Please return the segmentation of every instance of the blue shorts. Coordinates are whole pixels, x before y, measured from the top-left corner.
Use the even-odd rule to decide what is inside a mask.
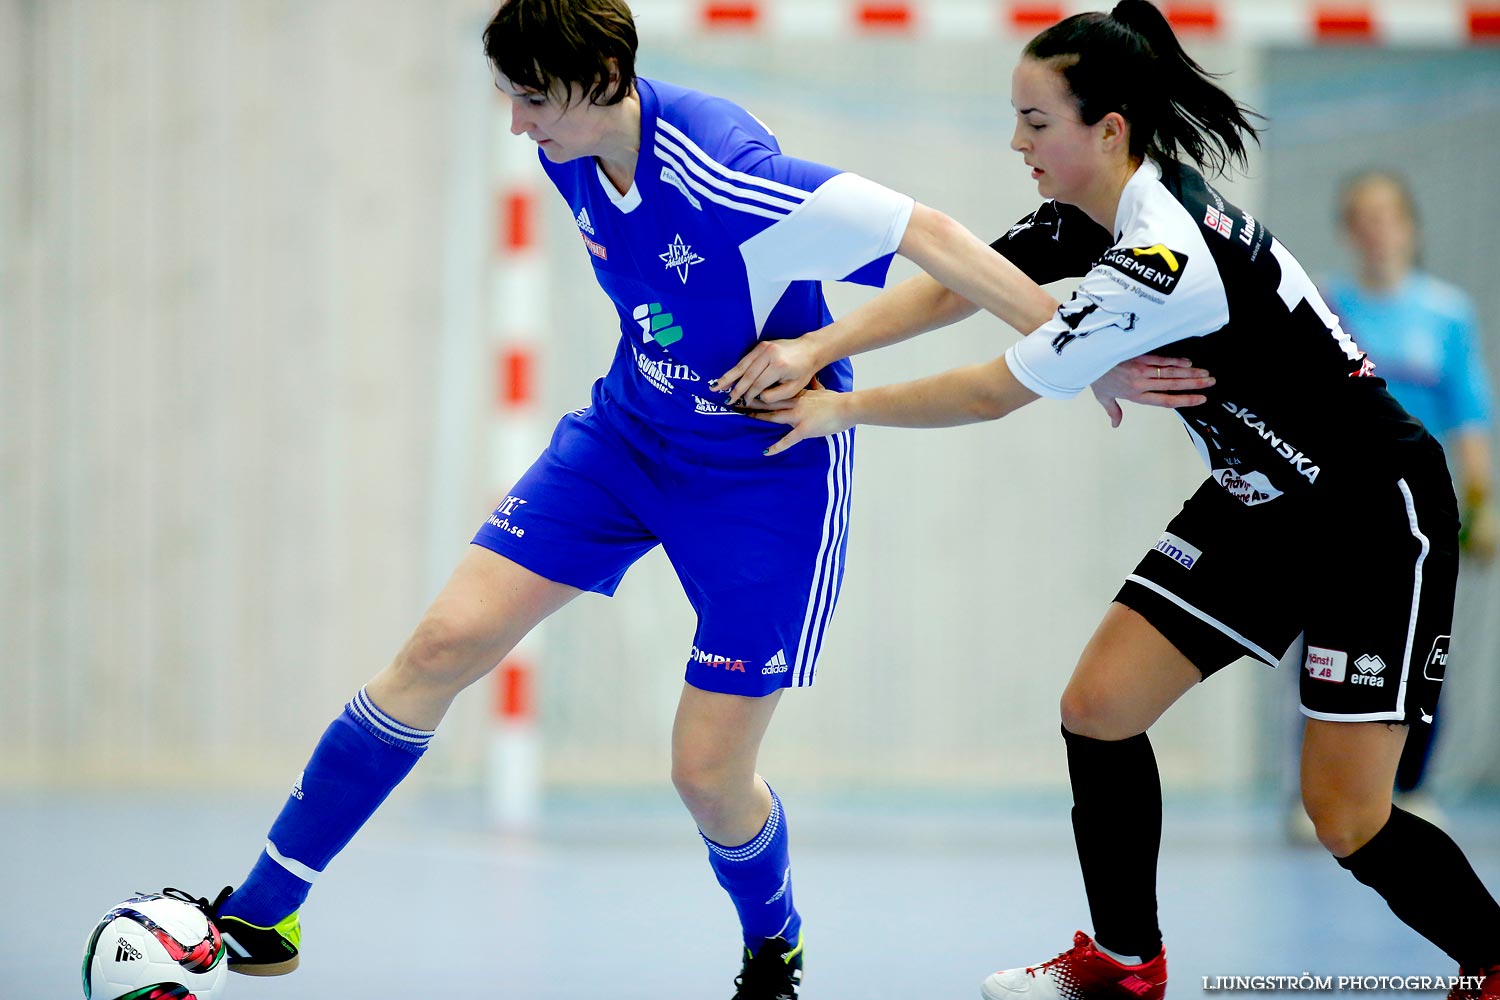
[[[549,580],[611,596],[629,566],[660,543],[697,614],[697,628],[687,660],[686,681],[696,688],[747,696],[762,696],[784,687],[812,685],[823,640],[839,595],[847,546],[854,431],[801,443],[778,456],[716,454],[671,443],[644,425],[613,409],[596,385],[594,405],[562,417],[547,448],[472,539]]]

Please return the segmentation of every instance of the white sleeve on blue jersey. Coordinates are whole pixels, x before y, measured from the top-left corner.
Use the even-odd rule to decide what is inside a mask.
[[[1054,317],[1005,352],[1008,368],[1023,385],[1040,395],[1052,398],[1071,398],[1121,362],[1181,339],[1213,333],[1228,323],[1229,313],[1223,280],[1205,243],[1195,230],[1177,226],[1165,244],[1147,235],[1116,246],[1085,276],[1071,300],[1061,304]],[[1183,247],[1185,252],[1174,252],[1169,246]]]
[[[882,287],[889,265],[903,237],[914,206],[914,200],[852,173],[839,173],[823,182],[797,208],[741,243],[757,330],[762,329],[774,306],[792,282],[802,280],[846,280]],[[790,160],[782,155],[769,160]]]
[[[795,210],[740,245],[747,267],[768,278],[779,280],[860,280],[873,276],[858,273],[876,261],[889,260],[899,247],[914,207],[914,200],[852,173],[839,173],[820,185]],[[883,284],[883,274],[863,283]]]
[[[850,280],[877,286],[883,285],[889,263],[902,239],[914,205],[913,199],[855,175],[781,153],[769,133],[758,137],[742,126],[730,130],[728,137],[719,137],[722,161],[707,152],[682,129],[660,118],[653,154],[675,173],[717,218],[739,248],[745,264],[757,330],[762,327],[791,282],[806,280]]]

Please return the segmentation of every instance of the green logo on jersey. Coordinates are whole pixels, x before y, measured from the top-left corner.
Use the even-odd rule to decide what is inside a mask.
[[[637,306],[633,313],[633,318],[640,323],[644,341],[648,343],[655,342],[664,348],[681,340],[684,335],[682,328],[674,324],[674,316],[670,313],[664,312],[661,303],[650,303]]]

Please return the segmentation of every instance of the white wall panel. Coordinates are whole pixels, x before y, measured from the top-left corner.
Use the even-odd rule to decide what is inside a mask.
[[[494,206],[478,183],[504,113],[474,95],[487,85],[477,38],[490,6],[479,0],[128,0],[0,0],[0,683],[0,726],[12,737],[0,781],[284,781],[346,697],[389,659],[493,500],[483,481],[492,361],[484,353],[486,246]],[[998,425],[942,432],[861,430],[848,580],[814,689],[789,694],[771,731],[763,769],[779,784],[845,789],[1060,787],[1064,766],[1055,705],[1073,661],[1117,586],[1203,472],[1172,416],[1134,408],[1116,432],[1091,400],[1039,403]],[[776,129],[788,151],[860,171],[947,211],[988,238],[1030,209],[1037,199],[1008,143],[1008,81],[1019,40],[661,38],[643,21],[642,71],[737,98]],[[548,778],[557,786],[665,784],[669,727],[694,624],[671,569],[654,553],[633,571],[614,600],[586,596],[557,616],[540,680]],[[541,369],[551,412],[578,407],[613,353],[614,316],[593,282],[566,207],[548,192],[542,219],[554,259],[552,318]],[[1246,661],[1191,695],[1154,733],[1166,780],[1177,788],[1247,782],[1259,695],[1276,679]],[[977,318],[858,363],[866,386],[998,354],[1014,335]],[[481,755],[488,693],[462,697],[417,780],[474,780]],[[1257,53],[1227,41],[1194,49],[1209,68],[1234,70],[1229,88],[1255,103]],[[1249,180],[1228,186],[1236,201],[1262,205],[1262,159]],[[845,310],[867,293],[839,287],[829,297]]]

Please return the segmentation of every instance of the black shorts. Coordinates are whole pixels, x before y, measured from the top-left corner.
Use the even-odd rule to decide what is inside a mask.
[[[1446,468],[1423,475],[1375,482],[1335,502],[1284,496],[1249,507],[1211,479],[1205,481],[1129,577],[1115,599],[1141,614],[1207,677],[1246,653],[1274,666],[1294,643],[1303,640],[1301,702],[1305,716],[1335,721],[1413,721],[1430,718],[1438,701],[1450,637],[1457,572],[1457,506]]]

